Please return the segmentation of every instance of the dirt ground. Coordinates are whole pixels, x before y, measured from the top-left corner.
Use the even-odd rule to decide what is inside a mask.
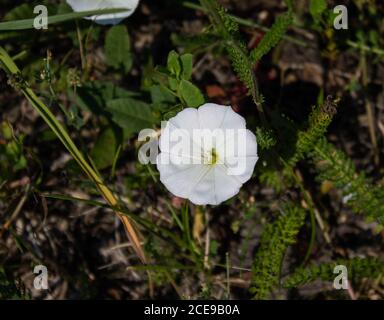
[[[174,259],[184,267],[180,270],[170,270],[171,278],[155,272],[150,286],[147,272],[139,268],[140,263],[131,248],[119,219],[109,209],[84,203],[45,198],[44,194],[51,193],[102,201],[57,139],[50,139],[46,124],[19,93],[8,86],[5,72],[0,72],[0,120],[11,123],[15,137],[23,136],[23,153],[28,164],[22,169],[0,180],[0,264],[9,278],[16,281],[31,299],[135,299],[222,298],[248,299],[252,265],[264,224],[272,220],[281,200],[300,199],[300,190],[292,187],[279,192],[262,184],[255,176],[244,187],[236,198],[217,207],[202,209],[192,206],[192,224],[196,243],[204,244],[207,230],[200,222],[208,216],[212,255],[209,288],[206,273],[196,270],[183,258]],[[362,1],[344,1],[350,10],[350,29],[341,35],[336,32],[329,34],[305,26],[309,18],[305,8],[309,2],[301,0],[296,3],[299,13],[298,23],[288,29],[288,39],[283,39],[257,66],[255,72],[268,108],[279,110],[298,123],[304,122],[321,94],[340,98],[338,112],[328,131],[328,139],[351,158],[358,169],[378,184],[382,179],[384,120],[384,78],[383,51],[379,54],[362,51],[353,47],[358,41],[357,34],[376,30],[381,37],[378,45],[383,45],[383,4],[374,0],[377,11],[376,17]],[[111,79],[127,90],[140,91],[144,70],[150,56],[154,65],[165,65],[168,53],[173,49],[184,50],[181,38],[198,34],[209,24],[204,12],[189,8],[180,1],[151,1],[143,0],[134,15],[125,21],[130,35],[134,60],[132,70],[123,78],[107,72],[102,47],[105,30],[101,29],[99,39],[93,40],[88,51],[92,70],[90,76],[94,80]],[[317,183],[312,167],[299,163],[297,168],[317,207],[323,227],[318,226],[310,261],[320,263],[338,258],[379,257],[383,256],[384,236],[377,223],[352,213],[337,190]],[[116,176],[106,181],[122,198],[130,211],[177,233],[167,202],[177,209],[184,201],[173,196],[160,184],[153,181],[147,171],[136,164],[136,137],[131,137],[125,144],[116,168]],[[256,110],[243,85],[232,70],[229,60],[222,55],[203,48],[194,55],[193,81],[211,101],[230,105],[242,115],[253,119]],[[50,49],[54,60],[61,61],[73,46],[65,30],[58,28],[56,41],[52,41],[52,34],[37,35],[29,31],[19,37],[0,41],[13,54],[27,49],[29,60],[42,60]],[[282,1],[251,0],[221,1],[231,14],[263,26],[269,26],[287,8]],[[272,297],[277,299],[350,299],[351,292],[333,290],[332,283],[318,281],[293,290],[276,290]],[[284,260],[283,273],[288,274],[305,256],[310,238],[310,227],[300,231],[297,244],[290,248]],[[92,114],[85,112],[86,124],[71,136],[86,149],[91,149],[101,129],[101,123]],[[365,279],[353,285],[353,294],[360,299],[384,299],[384,284],[382,279]],[[159,265],[167,263],[167,257],[179,252],[166,243],[157,243],[151,235],[142,230]],[[33,267],[39,263],[48,267],[50,289],[42,292],[33,288]],[[248,48],[255,47],[264,33],[257,28],[240,26]],[[23,1],[0,1],[0,18]],[[81,65],[80,56],[75,51],[65,63],[73,69]],[[59,98],[66,106],[69,102],[67,92],[59,92]],[[100,171],[105,177],[109,176],[110,169]]]

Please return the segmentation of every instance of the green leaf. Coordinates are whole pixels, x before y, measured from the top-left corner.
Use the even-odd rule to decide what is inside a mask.
[[[119,69],[123,67],[124,71],[127,72],[131,69],[133,62],[131,50],[131,46],[130,39],[127,28],[123,25],[116,25],[111,28],[106,35],[105,44],[105,51],[108,65],[116,69]]]
[[[18,6],[9,11],[4,17],[4,21],[20,20],[21,19],[33,18],[34,16],[33,11],[33,7],[29,4],[25,3],[23,4]]]
[[[169,86],[172,91],[177,91],[177,90],[179,86],[179,81],[177,79],[170,77],[168,79]]]
[[[150,87],[150,91],[151,97],[153,103],[172,103],[176,102],[176,97],[166,88],[160,85],[154,85]]]
[[[129,98],[123,98],[110,101],[107,104],[107,109],[112,115],[113,121],[123,128],[127,129],[131,132],[137,132],[145,128],[150,128],[158,121],[152,113],[151,106],[141,101]]]
[[[55,6],[57,6],[57,14],[65,14],[73,12],[73,11],[69,4],[65,3],[59,3],[61,4]]]
[[[256,254],[252,268],[252,283],[250,291],[255,295],[254,298],[259,300],[268,299],[270,294],[274,287],[279,286],[281,270],[285,254],[289,246],[293,245],[299,232],[305,221],[306,211],[300,206],[290,203],[286,203],[281,210],[284,213],[278,217],[273,223],[269,223],[264,226],[260,241],[260,245]]]
[[[91,152],[91,157],[97,169],[101,170],[111,166],[114,160],[114,156],[116,152],[118,143],[116,134],[112,127],[108,127],[101,131],[100,135],[98,137],[94,147]]]
[[[90,178],[97,188],[100,194],[114,210],[115,214],[121,218],[126,230],[128,236],[133,245],[134,250],[142,262],[146,264],[146,257],[134,227],[132,225],[128,217],[123,217],[121,212],[115,209],[119,202],[112,192],[104,183],[101,177],[85,159],[83,155],[74,143],[69,134],[46,105],[38,97],[28,85],[28,83],[22,78],[20,70],[4,49],[0,45],[0,66],[8,75],[10,79],[13,79],[14,85],[16,87],[20,90],[44,120],[55,133],[60,140],[86,175]]]
[[[89,16],[105,14],[113,13],[117,13],[127,11],[127,9],[105,9],[101,10],[97,10],[78,12],[74,12],[67,14],[63,14],[51,16],[48,16],[48,25],[50,25],[72,20],[74,20]],[[4,22],[0,23],[0,31],[21,30],[34,29],[34,21],[35,17],[30,19],[25,19],[13,21]]]
[[[0,123],[0,133],[5,139],[10,140],[13,138],[13,131],[11,125],[6,121],[4,121]]]
[[[202,105],[205,101],[203,96],[199,89],[195,85],[190,82],[186,80],[181,80],[179,87],[179,91],[182,97],[186,103],[188,107],[198,107]]]
[[[182,66],[182,78],[186,80],[188,80],[191,78],[193,69],[193,55],[188,53],[183,55],[180,58]]]
[[[310,13],[315,20],[317,20],[321,17],[322,13],[326,10],[327,6],[327,4],[326,0],[311,0],[309,5],[309,9]]]
[[[179,56],[177,52],[173,51],[171,51],[168,56],[167,63],[167,67],[169,72],[177,77],[179,77],[181,72],[181,65],[179,60]]]
[[[252,62],[256,63],[274,47],[278,44],[285,34],[288,28],[291,24],[293,20],[292,13],[288,11],[277,18],[275,22],[270,29],[264,36],[256,48],[252,50],[250,57]],[[244,63],[240,62],[237,67],[241,70]]]
[[[363,258],[358,257],[350,259],[338,259],[332,262],[325,262],[318,264],[313,263],[307,267],[299,267],[285,279],[282,285],[285,288],[296,288],[299,286],[310,283],[318,279],[333,282],[335,278],[335,274],[334,271],[336,266],[341,265],[345,266],[348,271],[348,281],[356,282],[358,280],[364,278],[369,278],[374,279],[384,273],[384,261],[376,257],[371,257]]]
[[[108,101],[117,99],[122,98],[130,97],[134,97],[136,93],[129,91],[117,86],[111,82],[103,81],[95,81],[85,84],[84,86],[77,88],[77,94],[75,97],[72,90],[68,91],[70,97],[73,102],[81,108],[90,111],[95,114],[98,115],[105,113],[105,107]]]

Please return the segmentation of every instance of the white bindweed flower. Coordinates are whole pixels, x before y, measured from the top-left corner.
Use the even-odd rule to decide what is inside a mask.
[[[231,107],[208,103],[198,108],[186,108],[168,121],[162,131],[159,143],[160,153],[157,157],[157,167],[160,173],[160,180],[170,192],[179,197],[189,199],[193,204],[203,205],[207,204],[216,205],[236,195],[244,183],[251,178],[256,163],[258,159],[256,137],[252,132],[246,129],[246,123],[244,118],[233,111]]]
[[[112,14],[107,14],[96,16],[86,17],[86,19],[90,19],[95,21],[96,23],[104,25],[111,24],[117,24],[127,17],[133,14],[137,7],[140,0],[66,0],[75,12],[87,11],[107,9],[122,8],[126,8],[130,11],[120,13]]]

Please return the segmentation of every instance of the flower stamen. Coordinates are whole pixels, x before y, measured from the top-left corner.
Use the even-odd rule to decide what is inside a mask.
[[[211,165],[215,165],[218,161],[218,155],[215,149],[216,148],[212,148],[210,152],[210,154],[208,160],[208,164]]]

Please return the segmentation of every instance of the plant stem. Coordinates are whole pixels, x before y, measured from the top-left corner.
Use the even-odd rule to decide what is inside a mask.
[[[65,129],[49,109],[37,96],[29,86],[23,79],[20,71],[16,65],[4,49],[0,46],[0,66],[6,71],[10,78],[10,82],[13,82],[14,87],[20,90],[31,104],[37,111],[63,144],[84,172],[95,184],[100,193],[109,205],[113,207],[118,207],[119,203],[117,199],[110,190],[104,183],[102,179],[86,160],[74,143]],[[146,263],[147,261],[139,239],[138,235],[129,218],[118,210],[114,210],[114,211],[123,223],[129,238],[136,253],[142,262]]]
[[[252,21],[229,14],[229,18],[230,17],[236,22],[241,25],[252,28],[261,30],[263,32],[267,32],[271,29],[270,28],[263,26]],[[286,40],[301,46],[304,47],[309,47],[309,45],[303,41],[291,36],[287,35],[283,35],[282,38]],[[195,3],[194,3],[186,1],[182,3],[185,7],[196,10],[201,11],[206,13],[207,9]],[[383,53],[381,54],[384,54],[384,50]]]
[[[263,108],[262,101],[259,92],[258,82],[254,73],[253,66],[249,58],[249,54],[239,43],[227,30],[222,19],[218,13],[216,8],[214,2],[210,0],[200,0],[201,3],[206,13],[208,13],[212,24],[218,28],[222,34],[223,40],[227,42],[227,45],[232,46],[241,57],[241,59],[246,65],[251,75],[250,83],[246,83],[257,109],[259,113],[260,119],[264,126],[268,126],[268,122],[267,122]]]

